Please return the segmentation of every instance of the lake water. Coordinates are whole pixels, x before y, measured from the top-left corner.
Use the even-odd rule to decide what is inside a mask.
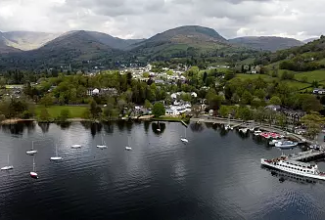
[[[260,167],[260,157],[270,158],[281,155],[279,151],[266,145],[265,141],[259,138],[239,135],[236,131],[225,132],[211,124],[203,125],[191,124],[186,132],[190,144],[184,145],[179,138],[185,134],[185,128],[179,123],[160,123],[161,133],[157,132],[155,123],[122,123],[94,125],[77,123],[61,126],[54,124],[47,125],[29,124],[2,127],[0,131],[0,167],[7,165],[7,155],[10,154],[11,163],[15,168],[12,172],[0,172],[0,219],[35,220],[87,220],[107,219],[118,220],[139,219],[158,220],[191,219],[195,220],[226,219],[296,219],[325,219],[325,182],[311,181],[287,175],[283,179]],[[33,140],[38,153],[35,158],[39,180],[31,179],[29,173],[32,169],[32,157],[25,154],[30,148]],[[48,159],[56,154],[54,142],[58,145],[58,153],[64,160],[57,162],[52,162]],[[102,144],[102,136],[108,148],[104,150],[97,149],[96,144]],[[83,144],[82,149],[71,149],[72,144]],[[127,145],[132,147],[134,151],[124,151]],[[324,162],[319,162],[320,169],[325,170]]]

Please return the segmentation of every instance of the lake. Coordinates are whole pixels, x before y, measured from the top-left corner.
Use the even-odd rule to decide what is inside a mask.
[[[180,142],[180,137],[185,135],[185,127],[178,123],[160,123],[161,132],[157,132],[158,124],[147,122],[138,123],[118,122],[119,123],[101,124],[75,123],[62,125],[29,123],[9,126],[2,126],[0,132],[0,166],[6,166],[8,154],[14,170],[0,173],[0,220],[60,220],[107,219],[118,220],[139,219],[158,220],[191,219],[195,220],[226,219],[296,219],[325,219],[325,183],[320,181],[310,181],[299,177],[274,173],[260,166],[260,157],[271,158],[281,155],[278,150],[267,146],[266,141],[259,138],[239,134],[235,131],[225,132],[220,128],[211,124],[191,124],[186,130],[186,136],[189,141],[186,145]],[[32,157],[25,153],[32,147],[32,140],[39,153],[35,156],[36,168],[39,176],[37,180],[30,178],[29,173],[32,169]],[[55,154],[55,144],[57,144],[59,156],[63,157],[63,161],[53,162],[48,159]],[[102,138],[108,148],[103,150],[95,148],[102,143]],[[82,144],[82,149],[71,149],[72,144]],[[325,163],[320,160],[319,165],[321,170],[325,171]],[[127,145],[133,148],[132,152],[124,150]]]

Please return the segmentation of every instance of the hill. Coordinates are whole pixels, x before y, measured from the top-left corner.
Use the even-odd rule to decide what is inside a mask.
[[[210,28],[198,26],[184,26],[168,30],[162,33],[157,34],[150,38],[139,43],[132,45],[128,48],[131,52],[134,52],[138,54],[138,56],[145,56],[153,58],[162,57],[162,58],[181,57],[185,57],[192,54],[203,53],[214,51],[218,49],[226,48],[231,46],[224,37],[223,37],[214,30]]]
[[[242,37],[231,39],[229,39],[229,42],[236,44],[237,44],[248,47],[253,49],[270,51],[274,52],[280,50],[287,49],[289,48],[303,45],[304,43],[295,39],[291,38],[287,38],[268,36],[264,36],[258,37],[251,36],[247,37]]]
[[[315,38],[310,38],[302,41],[305,43],[308,43],[313,41],[319,39],[319,37],[313,37]]]
[[[21,51],[17,49],[9,46],[8,45],[9,42],[8,39],[7,40],[1,31],[0,34],[0,54],[4,54],[11,53],[19,52]]]
[[[127,48],[131,45],[143,41],[143,39],[123,39],[111,36],[111,35],[104,33],[92,31],[87,31],[85,32],[96,39],[100,42],[113,48],[117,49],[124,50]]]
[[[5,32],[4,31],[3,36],[8,40],[7,45],[24,51],[36,49],[42,46],[48,42],[59,36],[59,34],[57,33],[48,33],[40,32],[20,31],[13,31],[11,32]]]
[[[5,60],[15,60],[9,64],[12,69],[16,64],[16,67],[23,68],[44,68],[58,66],[62,66],[71,64],[76,66],[80,65],[84,62],[88,63],[91,62],[97,63],[103,65],[105,60],[120,54],[119,51],[101,42],[89,34],[85,31],[73,31],[64,34],[57,38],[47,43],[43,46],[35,50],[22,52],[11,56],[4,57],[4,63],[1,65],[6,65]]]

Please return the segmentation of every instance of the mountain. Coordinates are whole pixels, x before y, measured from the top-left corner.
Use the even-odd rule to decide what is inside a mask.
[[[9,41],[8,42],[8,38],[7,40],[1,31],[0,33],[0,54],[5,54],[10,53],[19,52],[21,51],[17,49],[9,46],[7,45]]]
[[[76,65],[81,65],[82,63],[97,62],[105,61],[105,59],[109,59],[117,56],[121,52],[101,42],[97,39],[92,36],[85,31],[72,31],[64,34],[48,42],[43,46],[35,50],[30,51],[26,51],[10,56],[10,55],[3,58],[3,60],[13,60],[15,61],[10,63],[10,66],[6,63],[1,64],[8,67],[13,68],[15,64],[17,68],[38,68],[42,67],[46,68],[56,66],[63,66],[71,64]]]
[[[313,41],[319,39],[319,37],[313,37],[315,38],[310,38],[302,41],[305,43],[308,43]]]
[[[276,37],[270,36],[265,36],[257,37],[253,36],[250,36],[246,37],[242,37],[231,39],[229,39],[229,42],[240,45],[246,46],[246,47],[258,50],[263,50],[275,52],[275,51],[280,50],[291,48],[291,47],[302,46],[304,43],[295,39],[291,38]]]
[[[8,40],[7,45],[24,51],[36,49],[40,47],[59,36],[61,34],[55,33],[36,32],[24,31],[13,31],[11,32],[5,32],[4,31],[3,36]]]
[[[197,26],[184,26],[171,29],[166,31],[162,33],[157,34],[150,38],[141,42],[132,45],[128,48],[131,52],[135,52],[140,56],[145,56],[153,58],[156,57],[163,57],[167,58],[176,57],[183,57],[188,55],[192,53],[198,53],[215,51],[215,50],[228,47],[230,46],[226,39],[219,34],[213,29],[205,27]]]
[[[111,36],[111,35],[104,33],[92,31],[87,31],[88,34],[96,39],[102,43],[116,49],[124,50],[130,46],[131,45],[143,41],[143,39],[123,39]]]

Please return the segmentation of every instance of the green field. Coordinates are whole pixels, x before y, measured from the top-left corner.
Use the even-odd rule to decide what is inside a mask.
[[[237,74],[235,78],[238,78],[242,80],[246,80],[251,79],[251,80],[258,79],[259,77],[266,81],[266,82],[270,82],[274,80],[279,80],[280,82],[279,78],[275,78],[268,75],[260,74]],[[305,83],[294,81],[288,80],[282,81],[281,79],[281,82],[285,82],[291,87],[296,87],[297,89],[301,89],[310,86],[310,84],[309,83]],[[298,79],[297,77],[296,79]]]
[[[298,73],[295,74],[295,78],[299,80],[303,79],[301,78],[307,77],[307,81],[311,83],[315,80],[316,81],[325,81],[325,70],[316,70],[314,71]]]
[[[252,79],[250,80],[257,79],[260,77],[264,80],[267,81],[271,81],[272,79],[276,79],[271,77],[272,76],[261,74],[236,74],[236,77],[234,78],[238,78],[244,80]]]
[[[69,109],[70,113],[70,118],[82,118],[83,113],[87,108],[87,106],[50,106],[52,107],[48,107],[47,110],[51,117],[52,118],[56,118],[61,115],[60,114],[63,109]],[[36,106],[36,115],[39,116],[39,114],[43,106],[39,106]]]

